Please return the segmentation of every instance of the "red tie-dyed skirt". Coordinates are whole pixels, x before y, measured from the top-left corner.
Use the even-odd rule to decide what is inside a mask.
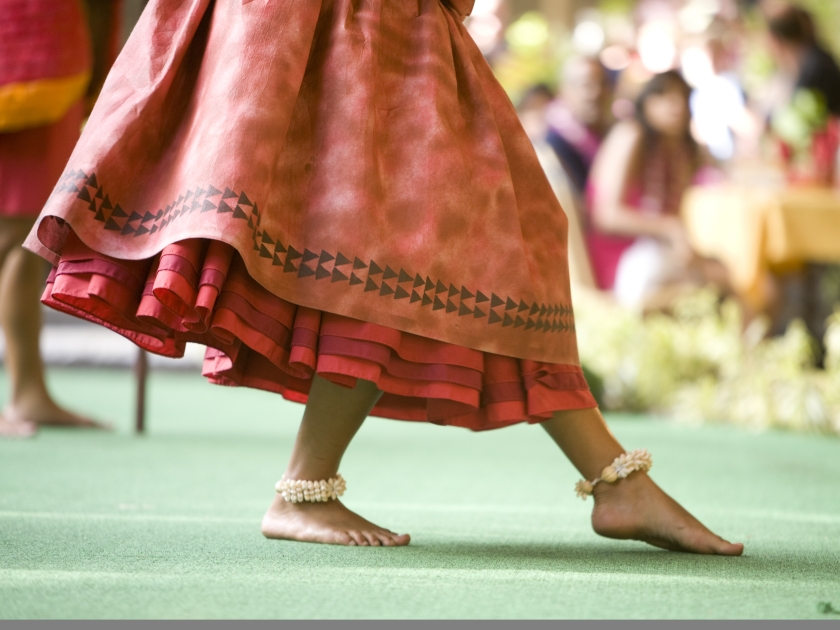
[[[188,341],[208,345],[204,373],[214,383],[262,388],[305,402],[314,373],[348,387],[360,378],[375,382],[384,393],[373,414],[481,430],[546,419],[555,411],[596,406],[579,366],[567,268],[566,220],[510,103],[461,23],[472,2],[377,0],[151,0],[111,73],[87,127],[26,245],[55,264],[43,301],[49,305],[110,327],[151,351],[177,358]]]

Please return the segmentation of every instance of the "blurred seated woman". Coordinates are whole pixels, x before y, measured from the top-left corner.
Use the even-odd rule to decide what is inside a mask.
[[[690,246],[684,225],[679,215],[680,204],[685,190],[697,180],[711,160],[691,136],[689,100],[691,88],[677,71],[670,71],[654,77],[643,89],[637,101],[635,119],[619,122],[610,132],[594,162],[588,190],[590,223],[587,236],[588,248],[599,287],[613,292],[619,302],[630,307],[648,310],[665,306],[675,291],[687,285],[716,284],[724,288],[728,285],[725,271],[719,263],[699,257]]]

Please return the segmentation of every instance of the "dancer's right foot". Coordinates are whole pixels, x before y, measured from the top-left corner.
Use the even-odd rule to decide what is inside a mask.
[[[261,528],[264,536],[268,538],[352,546],[404,546],[410,542],[410,536],[406,534],[400,535],[377,526],[350,510],[337,500],[320,503],[305,502],[295,503],[286,502],[278,493],[263,519]]]
[[[592,515],[592,525],[597,534],[610,538],[638,540],[664,549],[691,553],[736,556],[742,555],[745,546],[740,543],[731,543],[714,534],[660,488],[645,473],[635,473],[613,484],[602,483],[595,487],[595,505]]]

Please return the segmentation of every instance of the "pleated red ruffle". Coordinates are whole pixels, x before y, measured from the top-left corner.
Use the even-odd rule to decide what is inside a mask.
[[[357,378],[372,381],[384,392],[372,415],[487,430],[522,422],[541,422],[558,410],[596,407],[579,366],[548,364],[487,353],[300,306],[273,295],[251,278],[235,248],[221,242],[195,238],[170,245],[152,259],[136,261],[120,260],[101,254],[84,245],[71,230],[58,264],[49,277],[42,302],[54,308],[99,323],[127,337],[145,350],[170,357],[182,357],[187,341],[207,345],[203,373],[212,383],[245,386],[276,392],[293,401],[305,403],[314,373],[342,386],[353,387]]]

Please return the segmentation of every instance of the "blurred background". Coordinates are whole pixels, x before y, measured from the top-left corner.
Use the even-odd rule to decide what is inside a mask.
[[[466,25],[516,106],[569,219],[569,250],[580,354],[591,383],[605,408],[664,414],[683,422],[730,422],[757,428],[775,426],[837,434],[840,430],[840,304],[840,206],[838,167],[838,117],[840,113],[840,71],[835,61],[840,45],[840,3],[816,0],[789,3],[773,0],[478,0]]]
[[[465,25],[512,100],[569,220],[569,253],[580,355],[590,383],[605,410],[638,412],[693,423],[732,423],[760,429],[770,426],[840,435],[840,68],[840,3],[830,0],[499,0],[478,0]],[[134,367],[139,359],[134,345],[106,330],[48,311],[42,335],[43,356],[49,365]],[[88,0],[92,34],[123,45],[144,6],[144,0]],[[150,358],[151,370],[199,370],[204,349],[192,347],[182,361]]]
[[[44,428],[30,441],[0,438],[0,616],[11,618],[458,618],[832,618],[840,614],[840,502],[838,498],[840,414],[840,69],[840,0],[803,0],[798,4],[752,0],[479,0],[464,24],[506,90],[568,220],[568,256],[579,350],[585,373],[618,439],[631,448],[647,447],[657,461],[653,477],[716,532],[747,544],[747,556],[733,563],[720,557],[646,552],[641,544],[597,538],[590,532],[589,505],[570,492],[579,475],[541,431],[525,425],[476,434],[413,422],[366,421],[342,463],[349,507],[414,537],[412,546],[395,553],[266,542],[257,527],[281,465],[291,453],[303,407],[263,390],[209,386],[201,375],[204,348],[190,345],[180,361],[145,354],[115,332],[44,308],[40,337],[48,388],[42,387],[40,364],[28,371],[43,402],[114,425],[114,432]],[[144,0],[86,0],[94,70],[74,95],[91,108],[112,61],[143,11]],[[15,358],[22,355],[15,322],[37,340],[38,291],[47,269],[38,258],[31,304],[12,300],[0,273],[0,315],[12,344],[0,333],[0,415],[14,402]],[[0,62],[16,28],[3,6],[34,8],[48,0],[0,0]],[[50,43],[70,28],[54,16]],[[69,130],[77,135],[81,112]]]

